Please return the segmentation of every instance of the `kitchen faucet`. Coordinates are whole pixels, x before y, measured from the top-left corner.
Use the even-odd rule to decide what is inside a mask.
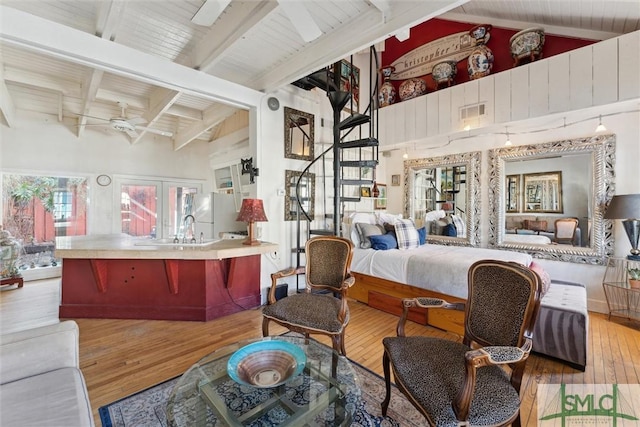
[[[183,222],[184,231],[183,238],[183,243],[187,243],[187,234],[190,234],[191,238],[189,243],[196,243],[197,241],[195,237],[195,219],[193,215],[189,214],[184,217]],[[192,222],[188,223],[188,221],[190,218]]]

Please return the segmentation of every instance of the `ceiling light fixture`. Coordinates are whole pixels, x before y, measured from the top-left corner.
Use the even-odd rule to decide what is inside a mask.
[[[405,147],[404,153],[402,157],[405,159],[407,159],[409,156],[406,148]]]
[[[468,132],[469,130],[470,132],[471,126],[468,124],[466,124],[463,129],[463,130]]]
[[[510,140],[510,136],[508,130],[508,128],[506,128],[506,137],[505,146],[510,146],[512,145],[512,141]]]
[[[599,119],[599,123],[595,130],[595,132],[603,132],[607,131],[606,127],[602,124],[602,117],[600,114]]]

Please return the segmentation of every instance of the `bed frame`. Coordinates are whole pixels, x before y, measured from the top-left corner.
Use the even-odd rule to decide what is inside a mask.
[[[396,315],[400,315],[402,311],[401,298],[429,297],[445,299],[448,303],[464,302],[466,300],[413,286],[355,272],[351,272],[356,280],[355,284],[349,289],[348,296],[372,307]],[[464,335],[464,311],[441,309],[412,309],[409,314],[409,319],[418,323],[433,326],[460,335]]]

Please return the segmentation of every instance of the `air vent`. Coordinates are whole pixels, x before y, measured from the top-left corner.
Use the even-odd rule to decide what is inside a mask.
[[[465,106],[460,108],[460,120],[465,121],[463,120],[478,118],[484,115],[486,110],[485,107],[486,103],[477,103],[479,104]]]

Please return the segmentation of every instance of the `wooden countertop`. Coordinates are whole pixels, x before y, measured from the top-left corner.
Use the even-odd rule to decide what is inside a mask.
[[[243,239],[223,239],[207,245],[193,245],[171,244],[153,245],[151,239],[145,238],[133,237],[121,234],[110,234],[108,235],[96,235],[61,237],[56,238],[56,245],[55,256],[59,258],[100,259],[191,259],[196,260],[232,258],[269,253],[278,250],[278,245],[274,243],[264,242],[255,246],[242,245]]]

